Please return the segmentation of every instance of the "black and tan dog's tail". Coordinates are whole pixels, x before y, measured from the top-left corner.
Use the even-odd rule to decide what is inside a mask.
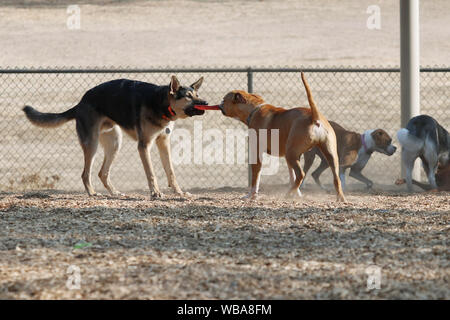
[[[42,127],[52,128],[57,127],[75,118],[76,112],[76,106],[64,112],[60,113],[42,113],[38,111],[30,106],[26,106],[22,109],[25,113],[27,118],[35,125]]]
[[[320,113],[313,99],[310,88],[306,80],[303,72],[301,72],[301,76],[306,92],[311,111],[312,115],[312,122],[316,124],[318,124],[318,122],[320,119]]]

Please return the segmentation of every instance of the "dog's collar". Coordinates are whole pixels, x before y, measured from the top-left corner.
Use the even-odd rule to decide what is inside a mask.
[[[361,134],[361,140],[363,148],[365,153],[371,153],[368,148],[365,140],[365,132]]]
[[[249,125],[252,117],[255,112],[259,110],[262,106],[266,104],[267,103],[262,103],[264,104],[260,104],[255,107],[250,113],[246,121],[247,125]]]
[[[176,114],[173,109],[172,109],[170,105],[168,106],[168,110],[171,116],[177,115]],[[167,121],[171,121],[171,119],[165,115],[163,113],[162,118]]]

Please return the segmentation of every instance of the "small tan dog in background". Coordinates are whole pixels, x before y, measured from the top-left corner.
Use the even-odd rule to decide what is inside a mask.
[[[225,116],[235,118],[247,125],[249,129],[255,129],[257,138],[256,146],[249,146],[257,149],[256,163],[252,164],[252,177],[251,188],[248,198],[255,198],[258,193],[259,188],[262,154],[265,151],[269,154],[272,154],[270,131],[274,129],[279,129],[279,148],[277,156],[285,157],[289,169],[290,179],[290,189],[286,196],[291,196],[295,194],[300,195],[299,187],[305,175],[300,165],[300,156],[316,145],[322,151],[331,168],[338,201],[346,201],[342,189],[338,171],[339,165],[335,132],[327,120],[319,111],[315,104],[308,84],[302,71],[301,77],[306,90],[310,108],[300,108],[286,109],[265,103],[260,96],[236,89],[226,94],[220,106],[221,111]],[[260,137],[259,129],[267,129],[267,150],[260,150]]]

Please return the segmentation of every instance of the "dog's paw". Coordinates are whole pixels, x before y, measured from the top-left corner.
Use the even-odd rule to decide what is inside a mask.
[[[116,190],[115,190],[111,192],[110,191],[110,195],[113,197],[123,197],[127,195]]]
[[[300,189],[292,189],[288,191],[285,196],[286,199],[293,199],[300,198],[302,197],[302,193],[301,193]]]
[[[341,195],[339,194],[338,193],[336,201],[342,203],[348,203],[344,195],[342,193]]]
[[[257,193],[248,193],[248,194],[242,197],[241,196],[241,200],[250,201],[257,200],[259,198],[259,194]]]
[[[181,191],[176,191],[175,194],[180,197],[183,198],[187,198],[185,199],[192,198],[192,194],[188,192],[184,192],[180,190]]]
[[[150,193],[150,197],[152,200],[155,199],[162,199],[164,198],[164,194],[159,191],[151,191]]]
[[[401,185],[406,183],[406,180],[404,179],[398,179],[394,182],[396,186],[397,185]]]

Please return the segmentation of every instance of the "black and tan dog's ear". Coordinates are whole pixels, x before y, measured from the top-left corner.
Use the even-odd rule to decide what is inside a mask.
[[[234,94],[233,101],[234,104],[245,104],[246,102],[245,98],[243,97],[241,93],[238,92]]]
[[[198,91],[198,90],[201,86],[204,78],[202,76],[201,78],[189,86],[192,88],[196,91]]]
[[[176,76],[174,75],[172,75],[170,85],[170,94],[174,94],[178,91],[180,87],[180,83]]]

